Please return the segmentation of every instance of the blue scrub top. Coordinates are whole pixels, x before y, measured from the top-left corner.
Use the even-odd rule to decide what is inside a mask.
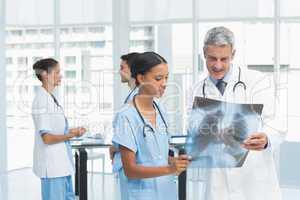
[[[122,165],[120,152],[116,152],[113,158],[113,167],[112,171],[116,173],[117,172],[121,169]],[[131,90],[127,97],[125,99],[124,104],[127,104],[132,101],[134,96],[137,95],[139,88],[136,86],[135,88]],[[114,119],[113,124],[115,124],[116,123]]]
[[[133,151],[136,155],[136,161],[138,165],[155,167],[154,166],[168,166],[168,156],[169,146],[168,141],[169,137],[166,131],[166,127],[158,111],[156,115],[156,127],[154,127],[145,119],[147,125],[151,126],[154,130],[154,132],[149,128],[145,128],[145,135],[143,132],[144,125],[137,112],[133,106],[128,104],[116,115],[114,122],[114,135],[112,140],[115,147],[119,148],[120,144],[121,145]],[[118,172],[119,172],[121,192],[121,200],[131,200],[135,199],[140,200],[177,200],[177,189],[174,176],[172,175],[153,178],[141,179],[129,179],[125,176],[123,168],[121,167]],[[158,107],[166,120],[166,115],[158,104]]]

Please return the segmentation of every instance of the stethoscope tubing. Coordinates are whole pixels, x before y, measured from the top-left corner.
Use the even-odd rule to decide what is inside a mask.
[[[136,104],[136,103],[135,99],[137,95],[136,94],[133,98],[133,104],[139,116],[139,117],[143,123],[143,136],[146,137],[145,130],[146,127],[149,127],[152,131],[153,132],[154,132],[153,128],[150,125],[146,124],[146,122],[139,109]],[[165,126],[167,134],[168,134],[168,126],[165,119],[164,120],[164,116],[162,114],[160,109],[155,101],[153,101],[153,107],[157,109],[160,116]]]

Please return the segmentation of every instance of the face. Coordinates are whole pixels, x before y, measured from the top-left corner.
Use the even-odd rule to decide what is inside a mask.
[[[49,84],[55,86],[55,87],[60,85],[62,77],[60,73],[60,67],[58,63],[56,66],[52,68],[52,71],[51,69],[49,73],[46,73],[45,71],[45,76],[44,80],[46,80],[48,85]]]
[[[120,71],[119,71],[121,78],[121,82],[124,83],[129,82],[130,78],[131,78],[131,74],[129,66],[127,63],[127,61],[123,60],[122,60],[120,64]]]
[[[219,46],[212,45],[208,45],[206,49],[204,49],[204,54],[206,61],[206,65],[209,73],[211,77],[218,80],[223,78],[230,68],[230,64],[233,59],[235,51],[231,49],[233,48],[229,45]]]
[[[138,82],[140,85],[140,90],[142,90],[145,95],[147,95],[160,98],[164,94],[166,87],[169,73],[168,70],[168,65],[163,63],[161,64],[157,65],[145,74],[144,75],[138,74],[137,78]]]

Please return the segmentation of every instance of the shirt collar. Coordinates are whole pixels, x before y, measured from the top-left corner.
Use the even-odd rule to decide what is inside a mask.
[[[129,93],[124,101],[124,104],[126,104],[133,99],[134,96],[138,93],[138,89],[139,89],[136,85]]]

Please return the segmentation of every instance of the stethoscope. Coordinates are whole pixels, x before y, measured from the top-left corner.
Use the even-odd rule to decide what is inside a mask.
[[[135,101],[136,94],[133,98],[133,104],[139,116],[139,117],[143,123],[143,135],[145,139],[146,135],[146,129],[152,130],[150,131],[154,134],[155,131],[154,130],[152,126],[146,123],[145,119],[144,118],[141,113],[136,104],[136,99]],[[153,101],[153,105],[155,109],[157,109],[162,120],[166,129],[166,134],[169,135],[168,128],[168,126],[165,120],[163,115],[162,114],[160,109],[155,101]]]
[[[126,104],[133,93],[137,88],[137,86],[135,86],[130,92],[124,101],[124,104]]]
[[[158,141],[157,136],[152,126],[146,123],[144,118],[140,112],[136,104],[136,99],[135,101],[136,96],[136,94],[133,98],[133,104],[140,118],[143,123],[143,136],[146,140],[146,129],[151,130],[152,133],[156,144],[157,146],[158,153],[157,155],[159,156],[153,156],[155,159],[156,157],[160,159],[162,158],[162,151]],[[153,102],[153,107],[158,110],[160,116],[163,122],[166,129],[166,135],[170,135],[168,133],[168,126],[157,104],[154,100]]]
[[[50,93],[50,95],[52,98],[57,107],[60,107],[58,108],[62,109],[62,107],[58,102],[54,95]]]
[[[62,107],[58,102],[54,95],[50,93],[50,95],[52,98],[57,107],[61,109],[62,110],[66,125],[66,131],[68,129],[69,125],[69,123],[65,115]],[[67,140],[66,142],[68,142]]]
[[[233,88],[233,93],[235,93],[237,87],[238,87],[240,84],[243,88],[245,92],[247,88],[245,83],[242,81],[241,80],[241,69],[239,66],[238,71],[239,69],[238,80],[234,85]],[[206,80],[205,78],[202,88],[202,92],[204,99],[206,96],[205,90],[206,84]]]

